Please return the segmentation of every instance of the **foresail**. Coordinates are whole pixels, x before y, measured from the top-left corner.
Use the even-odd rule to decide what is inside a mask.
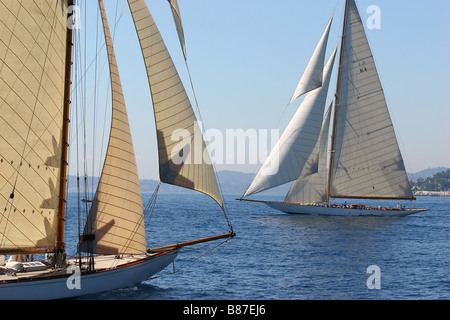
[[[159,154],[159,166],[160,178],[162,182],[168,183],[202,192],[210,196],[223,208],[223,203],[214,169],[201,132],[200,128],[186,92],[163,40],[144,0],[127,0],[132,14],[142,50],[152,96],[156,124]]]
[[[326,113],[322,123],[321,133],[314,150],[311,155],[315,168],[318,168],[311,174],[307,173],[305,174],[301,174],[299,179],[295,180],[291,186],[284,201],[288,203],[298,203],[307,204],[325,202],[327,198],[326,181],[327,172],[326,168],[327,164],[327,158],[328,138],[331,109],[331,104]]]
[[[308,64],[293,94],[288,104],[290,104],[299,97],[304,94],[310,91],[322,86],[325,57],[326,50],[329,33],[333,17],[333,14],[330,19]]]
[[[138,254],[147,252],[140,186],[129,123],[111,36],[105,11],[103,1],[99,0],[100,10],[103,24],[111,78],[112,102],[112,115],[110,137],[105,160],[99,183],[89,214],[84,233],[84,239],[95,239],[85,241],[81,246],[81,250],[98,254],[112,254],[123,253]]]
[[[62,140],[67,22],[67,1],[44,0],[22,1],[0,0],[0,172],[0,198],[2,202],[0,217],[0,252],[8,252],[47,249],[55,246],[59,193],[62,150]]]
[[[331,162],[330,197],[397,198],[412,198],[412,194],[401,155],[387,107],[383,91],[360,16],[354,1],[349,0],[345,18],[340,68],[337,91],[334,137],[334,150]]]
[[[186,52],[185,41],[183,28],[180,11],[177,0],[168,0],[169,3],[171,8],[179,39],[179,40],[183,53],[185,61],[187,59]]]
[[[278,141],[247,190],[244,195],[244,197],[272,188],[297,179],[303,174],[310,174],[317,170],[310,156],[314,149],[319,138],[330,80],[337,49],[336,47],[325,65],[323,86],[308,93]]]

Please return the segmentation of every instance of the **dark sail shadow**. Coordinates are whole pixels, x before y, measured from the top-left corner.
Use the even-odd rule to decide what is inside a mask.
[[[186,144],[179,152],[179,157],[183,160],[180,164],[176,164],[169,158],[166,145],[165,145],[163,133],[159,130],[157,130],[158,143],[159,147],[159,170],[160,178],[161,182],[188,188],[193,189],[195,188],[195,183],[182,175],[181,172],[185,165],[185,161],[188,157],[191,151],[190,144]]]
[[[56,186],[51,178],[48,179],[48,184],[50,191],[51,197],[43,200],[40,206],[40,208],[45,209],[50,209],[57,210],[59,203],[59,190],[57,190]]]
[[[117,254],[119,249],[104,245],[99,245],[98,243],[104,236],[108,234],[115,224],[115,220],[113,219],[106,224],[94,232],[92,231],[88,232],[86,224],[85,230],[83,234],[83,237],[79,244],[79,250],[85,252],[92,252],[104,254]]]
[[[51,156],[46,159],[45,164],[46,166],[58,168],[60,167],[61,157],[61,149],[58,144],[54,136],[52,138],[52,144],[53,148],[54,156]]]

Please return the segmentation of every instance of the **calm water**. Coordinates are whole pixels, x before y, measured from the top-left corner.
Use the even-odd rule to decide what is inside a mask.
[[[220,241],[182,251],[173,265],[167,268],[157,277],[130,288],[84,297],[84,299],[133,299],[196,300],[205,299],[248,300],[337,299],[450,299],[450,197],[419,197],[414,206],[430,208],[430,211],[402,218],[362,217],[327,217],[292,215],[281,213],[261,204],[235,201],[236,196],[225,196],[230,218],[237,236],[218,248]],[[149,247],[154,247],[228,232],[225,218],[217,205],[202,194],[162,194],[158,196],[157,205],[148,230]],[[380,289],[368,289],[366,282],[370,275],[366,269],[372,265],[378,266],[380,271]]]

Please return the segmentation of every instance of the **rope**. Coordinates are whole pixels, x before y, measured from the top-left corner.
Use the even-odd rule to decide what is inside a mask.
[[[194,87],[190,71],[187,60],[186,56],[185,59],[185,63],[190,83],[194,98],[196,107],[196,109],[200,122],[201,126],[200,128],[202,135],[203,141],[205,141],[203,134],[204,130],[203,120],[200,111],[199,106]],[[220,194],[221,194],[222,200],[222,204],[221,208],[223,212],[230,231],[230,232],[234,233],[232,225],[230,220],[228,216],[228,211],[226,207],[223,195],[222,187],[219,179],[217,175],[218,174],[215,174]],[[215,164],[215,163],[211,158],[211,164],[215,173],[217,172]],[[205,146],[208,151],[209,154],[211,154],[208,149],[208,147],[205,142]]]
[[[178,273],[188,266],[192,265],[205,255],[209,254],[214,251],[217,250],[227,242],[233,238],[228,238],[215,247],[199,255],[196,259],[191,261],[187,264],[180,268],[175,271],[175,264],[173,261],[173,272],[167,274],[154,276],[146,280],[153,280],[161,277]],[[201,249],[192,249],[188,250],[184,249],[184,251],[197,251]]]

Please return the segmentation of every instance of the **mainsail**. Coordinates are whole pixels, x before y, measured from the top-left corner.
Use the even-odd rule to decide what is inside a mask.
[[[374,61],[365,33],[363,25],[354,0],[349,0],[347,4],[342,41],[339,73],[335,107],[335,114],[333,130],[334,142],[332,146],[330,173],[330,197],[381,198],[413,198],[403,162],[387,107],[386,102]]]
[[[137,254],[146,252],[146,242],[141,193],[132,140],[125,103],[111,37],[103,1],[99,0],[100,9],[103,25],[110,70],[112,97],[112,115],[110,137],[104,164],[98,187],[88,217],[84,233],[85,242],[81,245],[82,250],[99,254],[107,254],[128,253]]]
[[[202,135],[201,130],[183,85],[158,29],[152,17],[144,0],[128,0],[129,5],[139,39],[146,68],[153,102],[157,133],[159,156],[159,165],[160,181],[202,192],[212,197],[223,209],[223,203],[214,169]]]
[[[321,87],[309,92],[288,125],[275,146],[254,179],[244,195],[244,197],[272,188],[297,179],[302,175],[311,174],[318,170],[314,160],[310,156],[314,149],[319,138],[321,129],[326,100],[329,84],[337,49],[336,47],[325,65],[324,74],[324,83]]]
[[[24,1],[16,1],[0,0],[0,164],[0,198],[2,202],[0,216],[0,252],[34,252],[40,249],[46,249],[55,247],[57,221],[63,137],[63,110],[64,102],[67,14],[67,2],[46,0]]]
[[[333,14],[330,19],[308,64],[293,94],[288,104],[290,104],[299,97],[304,94],[308,92],[317,88],[321,87],[323,82],[323,75],[325,56],[330,28],[333,20]]]

